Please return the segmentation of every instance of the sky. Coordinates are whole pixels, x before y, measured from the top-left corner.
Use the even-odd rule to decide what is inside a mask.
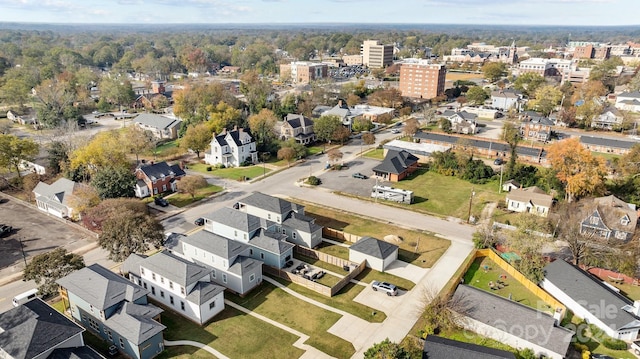
[[[554,25],[590,26],[639,25],[640,0],[399,0],[395,1],[383,0],[77,0],[0,0],[0,22],[119,24],[195,24],[256,23],[267,24],[290,23],[397,23],[422,24]]]

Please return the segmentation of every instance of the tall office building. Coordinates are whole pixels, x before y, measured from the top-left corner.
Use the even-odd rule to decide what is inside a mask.
[[[393,62],[393,45],[384,45],[380,44],[378,40],[367,40],[363,42],[361,47],[362,61],[364,65],[370,68],[383,68],[392,64]]]
[[[406,59],[400,65],[400,74],[399,89],[403,97],[408,97],[430,99],[444,94],[446,71],[446,67],[441,64],[434,64],[427,60],[419,59]]]

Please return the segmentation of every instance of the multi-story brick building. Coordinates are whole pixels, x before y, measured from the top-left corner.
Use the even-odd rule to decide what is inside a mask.
[[[365,40],[361,46],[362,64],[370,68],[383,68],[388,66],[393,63],[393,45],[385,45],[381,44],[376,40]]]
[[[573,55],[573,59],[598,59],[602,60],[607,59],[610,57],[611,50],[611,46],[595,46],[590,44],[588,45],[575,47]]]
[[[316,80],[328,77],[328,65],[324,63],[317,63],[296,61],[289,64],[284,64],[280,65],[280,75],[285,77],[289,76],[294,83],[309,83]]]
[[[401,64],[400,73],[399,89],[403,97],[423,98],[428,99],[436,97],[444,94],[444,90],[446,71],[446,67],[441,64],[433,64],[427,60],[415,59],[407,59]]]

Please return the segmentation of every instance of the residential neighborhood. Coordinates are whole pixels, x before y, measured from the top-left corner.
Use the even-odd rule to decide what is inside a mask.
[[[640,358],[640,253],[637,249],[640,196],[640,48],[636,34],[624,28],[601,34],[579,29],[568,35],[542,29],[521,32],[481,26],[477,33],[437,26],[433,33],[411,26],[392,31],[377,23],[364,30],[336,27],[307,28],[202,26],[105,32],[102,28],[32,30],[29,24],[0,25],[0,357],[21,359],[128,358],[627,358]]]

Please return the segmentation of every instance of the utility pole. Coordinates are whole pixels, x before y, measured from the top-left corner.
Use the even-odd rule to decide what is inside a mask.
[[[501,169],[500,174],[500,178],[499,193],[501,193],[503,180],[503,170],[504,164],[501,164],[500,169]]]
[[[25,269],[27,266],[26,255],[25,255],[23,242],[21,237],[19,237],[19,241],[21,249],[21,251],[24,263],[25,265]]]
[[[472,201],[475,194],[474,188],[472,188],[471,196],[470,197],[468,213],[468,218],[467,223],[470,223],[471,215]]]

